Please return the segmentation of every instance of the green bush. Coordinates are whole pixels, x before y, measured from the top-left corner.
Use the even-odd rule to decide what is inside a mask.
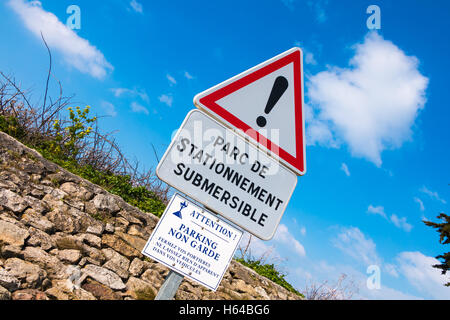
[[[298,295],[304,298],[304,295],[298,291],[290,284],[284,279],[286,275],[282,273],[277,270],[274,264],[262,264],[261,261],[249,259],[237,258],[236,261],[250,268],[256,272],[260,275],[265,277],[283,287],[289,291]]]
[[[80,166],[73,158],[60,157],[46,149],[38,148],[36,149],[47,159],[59,165],[65,169],[87,180],[102,187],[111,193],[120,196],[127,202],[145,212],[152,213],[160,218],[166,206],[162,200],[158,198],[156,194],[142,186],[133,187],[131,183],[131,178],[127,175],[123,176],[114,174],[110,172],[103,172],[96,169],[89,165]]]
[[[20,140],[21,139],[25,136],[25,132],[24,131],[19,124],[16,118],[11,116],[6,116],[0,115],[0,131],[7,133],[7,134],[16,138]]]
[[[0,130],[6,133],[40,152],[45,158],[59,165],[65,169],[89,181],[102,187],[108,191],[121,197],[130,204],[137,207],[143,211],[161,216],[166,206],[164,202],[155,193],[143,186],[133,186],[130,175],[121,175],[110,172],[105,172],[97,169],[90,165],[84,165],[80,164],[77,157],[80,151],[79,147],[85,139],[87,139],[93,130],[91,124],[98,118],[89,116],[90,107],[87,106],[83,111],[78,107],[74,110],[72,107],[68,108],[70,121],[62,123],[58,120],[53,120],[53,127],[55,134],[51,137],[37,135],[38,139],[33,139],[33,144],[27,143],[24,138],[27,134],[26,130],[22,128],[15,117],[0,115]]]
[[[90,110],[90,106],[86,106],[84,110],[81,110],[80,107],[76,107],[76,113],[71,106],[67,109],[69,112],[69,123],[65,126],[61,124],[60,120],[53,120],[53,128],[56,133],[55,137],[51,140],[47,142],[46,147],[55,157],[65,159],[71,159],[75,160],[80,150],[79,146],[82,141],[89,136],[93,129],[91,124],[97,120],[97,117],[88,118],[88,115]]]

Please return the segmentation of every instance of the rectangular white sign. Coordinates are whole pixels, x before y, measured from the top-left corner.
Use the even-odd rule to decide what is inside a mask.
[[[171,269],[199,283],[212,290],[216,291],[242,237],[242,232],[215,215],[199,207],[176,193],[172,198],[163,215],[155,228],[142,252],[145,255],[165,265]]]
[[[192,110],[187,116],[160,162],[156,170],[157,176],[162,180],[251,233],[263,240],[269,240],[273,237],[297,183],[297,176],[274,159],[254,146],[232,131],[199,110]]]

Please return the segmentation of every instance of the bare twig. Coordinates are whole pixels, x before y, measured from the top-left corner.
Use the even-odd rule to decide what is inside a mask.
[[[51,51],[42,33],[40,34],[49,54],[49,66],[43,94],[43,104],[38,108],[33,108],[28,94],[22,90],[13,77],[7,75],[0,71],[0,115],[8,118],[13,116],[24,135],[19,138],[26,144],[39,148],[49,142],[58,144],[62,152],[67,152],[64,145],[72,139],[66,129],[72,122],[63,116],[63,110],[72,104],[72,96],[67,97],[63,96],[63,89],[59,80],[55,79],[59,87],[59,94],[54,101],[50,93],[50,80],[53,76],[52,71],[52,58]],[[150,194],[167,204],[170,187],[159,180],[152,169],[142,170],[141,166],[137,160],[130,162],[112,136],[115,132],[104,133],[100,132],[97,121],[93,125],[94,131],[77,141],[75,147],[76,153],[65,155],[72,157],[79,166],[88,166],[103,173],[129,177],[129,181],[132,186],[143,187],[152,193]],[[152,145],[153,151],[159,162],[155,147]],[[61,125],[55,126],[56,121]]]
[[[304,292],[306,299],[311,300],[347,300],[351,299],[358,290],[356,283],[345,274],[341,274],[335,284],[329,284],[328,279],[318,284],[314,282],[310,281],[310,283],[306,285],[305,292]]]
[[[159,164],[160,160],[158,156],[155,148],[153,143],[151,143],[152,148],[156,159]]]
[[[52,57],[51,52],[47,43],[44,37],[42,31],[41,33],[41,37],[47,49],[49,57],[49,67],[48,72],[45,89],[44,100],[42,109],[45,110],[46,106],[46,102],[48,93],[49,83],[51,74],[52,66]],[[44,114],[44,113],[45,112],[41,113]]]
[[[26,96],[24,92],[22,92],[20,88],[18,86],[13,79],[7,76],[2,72],[0,70],[0,74],[8,83],[9,84],[14,87],[14,88],[20,95],[26,103],[29,108],[32,109],[32,107]]]

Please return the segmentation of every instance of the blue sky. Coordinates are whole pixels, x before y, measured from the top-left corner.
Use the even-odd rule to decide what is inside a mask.
[[[252,251],[255,255],[270,252],[269,260],[277,262],[288,274],[287,279],[302,291],[309,282],[336,281],[343,272],[357,283],[360,291],[353,297],[373,299],[433,298],[450,299],[450,289],[442,286],[448,279],[430,266],[437,261],[433,258],[448,249],[439,244],[436,232],[423,224],[421,219],[433,219],[441,212],[448,212],[450,197],[448,160],[450,155],[448,122],[450,113],[447,102],[450,42],[447,31],[450,27],[449,4],[444,1],[374,1],[328,0],[208,1],[74,0],[43,1],[7,0],[0,3],[0,34],[3,48],[0,52],[0,70],[14,75],[26,89],[31,89],[36,102],[41,97],[48,65],[48,56],[39,34],[42,30],[54,55],[53,76],[62,82],[66,94],[76,94],[74,101],[81,105],[90,105],[98,115],[108,115],[101,121],[104,131],[118,130],[115,136],[129,157],[137,159],[148,168],[157,165],[151,145],[162,155],[169,144],[172,135],[193,105],[192,100],[195,95],[296,45],[304,50],[304,63],[308,173],[301,177],[275,238],[268,242],[253,240]],[[75,3],[81,9],[81,29],[72,31],[65,26],[68,17],[67,8]],[[367,6],[379,5],[381,16],[381,29],[372,32],[367,26]],[[379,266],[382,288],[370,290],[366,284],[368,266]]]

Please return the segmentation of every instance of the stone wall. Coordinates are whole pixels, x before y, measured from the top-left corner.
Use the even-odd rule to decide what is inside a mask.
[[[153,299],[168,272],[166,267],[142,256],[141,251],[158,220],[156,216],[141,211],[125,202],[120,198],[46,160],[37,152],[28,148],[9,136],[0,132],[0,300],[11,299],[19,300],[76,299]],[[233,260],[216,293],[188,280],[183,281],[176,295],[175,299],[301,299],[299,297]]]

